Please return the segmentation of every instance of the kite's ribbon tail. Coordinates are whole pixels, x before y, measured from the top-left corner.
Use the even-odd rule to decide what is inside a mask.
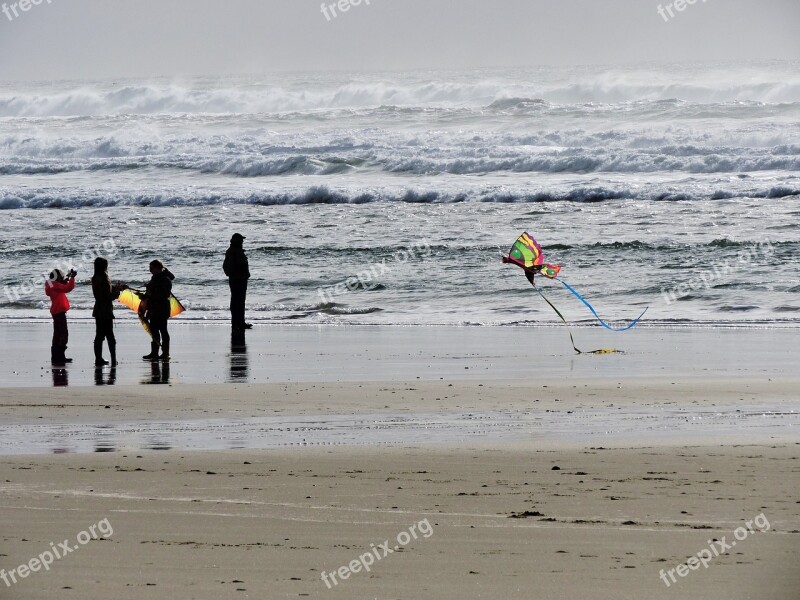
[[[566,327],[572,344],[573,348],[577,354],[582,354],[583,352],[575,346],[573,335],[566,320],[562,314],[548,298],[544,294],[536,285],[533,285],[534,288],[545,301],[554,311],[562,321]]]
[[[566,282],[560,279],[557,280],[563,285],[583,303],[592,313],[595,316],[602,326],[611,331],[621,332],[632,328],[637,324],[647,311],[649,307],[644,310],[639,316],[625,327],[615,328],[607,324],[598,314],[594,308],[581,294]]]
[[[601,349],[590,351],[582,351],[575,346],[573,335],[568,323],[562,314],[535,284],[532,284],[534,288],[545,301],[554,311],[562,321],[567,329],[573,348],[577,354],[606,354],[617,353],[620,351],[613,349]]]

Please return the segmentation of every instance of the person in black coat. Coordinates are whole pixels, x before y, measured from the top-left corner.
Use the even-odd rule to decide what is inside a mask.
[[[171,311],[170,302],[172,286],[172,281],[176,278],[159,260],[155,260],[150,263],[151,280],[146,284],[146,291],[143,301],[145,305],[144,317],[148,324],[152,336],[151,353],[142,357],[146,360],[154,360],[158,359],[169,360],[170,356],[170,337],[167,326]],[[162,347],[162,355],[158,355],[158,348]]]
[[[230,306],[232,330],[237,331],[249,329],[253,326],[245,322],[245,305],[248,282],[250,275],[248,260],[243,248],[243,244],[245,237],[236,232],[231,239],[230,246],[226,253],[223,268],[225,274],[229,279],[229,285],[231,293],[231,299]]]
[[[100,367],[109,363],[102,358],[103,341],[107,340],[109,348],[112,367],[117,365],[116,350],[116,341],[113,329],[114,318],[113,301],[117,299],[122,291],[128,287],[124,284],[112,284],[107,272],[108,262],[105,258],[97,257],[94,262],[94,274],[91,280],[92,290],[95,299],[95,303],[92,315],[95,319],[96,327],[96,333],[94,343],[95,365]]]

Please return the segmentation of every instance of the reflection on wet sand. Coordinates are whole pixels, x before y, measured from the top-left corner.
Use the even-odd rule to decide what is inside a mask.
[[[93,428],[93,435],[90,437],[94,438],[94,452],[98,453],[107,452],[113,452],[117,450],[119,446],[120,440],[116,439],[113,426],[106,424],[101,424]]]
[[[170,363],[168,360],[162,361],[155,360],[151,362],[151,371],[150,378],[142,381],[143,384],[168,384],[170,377]]]
[[[230,368],[229,381],[232,382],[247,381],[249,377],[249,362],[247,350],[245,332],[243,331],[233,331],[231,337],[231,349],[229,357]]]
[[[104,371],[102,367],[95,367],[95,385],[99,386],[106,385],[115,385],[116,381],[117,374],[116,367],[111,367],[108,374],[108,378],[104,378]]]
[[[586,408],[579,419],[567,411],[533,411],[527,408],[460,412],[447,411],[362,413],[351,415],[328,414],[225,418],[149,420],[94,424],[73,423],[0,424],[0,455],[77,452],[81,453],[129,450],[187,450],[258,449],[296,447],[371,446],[422,444],[458,444],[467,441],[483,443],[559,440],[571,443],[578,441],[589,443],[607,440],[608,436],[637,443],[684,439],[687,434],[723,436],[738,440],[751,435],[785,436],[799,425],[800,413],[785,410],[786,404],[755,403],[716,404],[712,410],[700,405],[653,412],[634,407],[622,411],[617,407]]]
[[[69,385],[68,371],[64,368],[53,368],[52,373],[53,387],[65,387]]]

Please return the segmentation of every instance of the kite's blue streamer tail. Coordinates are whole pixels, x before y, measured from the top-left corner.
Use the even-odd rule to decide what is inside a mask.
[[[649,307],[644,310],[638,317],[625,327],[617,328],[612,327],[603,320],[592,306],[582,295],[566,282],[560,279],[557,280],[563,285],[573,294],[586,306],[587,306],[594,316],[595,316],[602,326],[609,330],[619,332],[628,330],[635,326],[647,311]]]

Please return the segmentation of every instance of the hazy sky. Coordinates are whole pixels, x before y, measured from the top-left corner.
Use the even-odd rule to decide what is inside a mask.
[[[658,15],[658,0],[368,0],[335,17],[321,13],[321,0],[40,0],[25,13],[19,7],[30,0],[1,0],[10,16],[0,11],[0,80],[26,80],[231,74],[294,70],[388,70],[434,67],[476,67],[512,65],[703,61],[707,60],[800,59],[800,0],[698,0],[671,18]],[[682,0],[660,0],[663,6]]]

